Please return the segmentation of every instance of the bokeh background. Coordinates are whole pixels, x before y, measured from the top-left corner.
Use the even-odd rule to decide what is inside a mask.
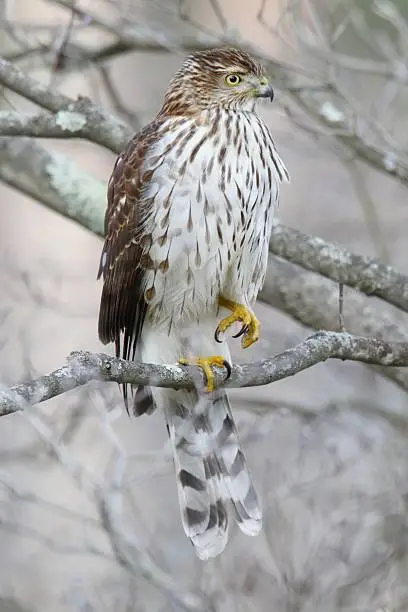
[[[234,527],[224,555],[206,563],[199,561],[181,529],[174,475],[161,414],[128,420],[116,385],[93,384],[17,414],[0,419],[0,612],[127,611],[179,610],[183,607],[143,569],[134,550],[146,551],[180,591],[203,595],[199,609],[220,612],[267,610],[278,612],[395,612],[408,610],[407,562],[408,558],[407,505],[408,480],[407,393],[376,371],[360,364],[329,362],[267,387],[230,392],[242,440],[265,507],[265,530],[257,539],[248,539]],[[159,109],[165,86],[189,48],[213,36],[215,45],[227,39],[252,49],[296,79],[277,78],[275,102],[260,109],[291,175],[291,184],[282,188],[279,218],[282,223],[341,245],[356,253],[376,256],[407,274],[407,187],[385,171],[397,160],[407,159],[408,3],[361,0],[268,0],[186,0],[96,0],[70,1],[2,0],[1,5],[0,53],[31,76],[72,97],[87,96],[137,128],[150,120]],[[97,339],[97,317],[101,287],[96,278],[102,239],[3,182],[0,186],[0,383],[9,386],[59,367],[72,349],[105,350]],[[262,323],[262,340],[245,354],[236,350],[236,360],[247,361],[273,355],[303,340],[311,331],[277,308],[260,301],[257,310]],[[104,190],[115,158],[114,153],[85,141],[40,141],[49,152],[68,157],[95,180],[95,193],[105,209]],[[113,489],[120,472],[121,493],[114,499],[118,534],[90,492],[90,484]],[[125,37],[127,30],[140,37],[139,49],[113,52],[100,60],[84,60],[80,52],[90,54]],[[352,137],[383,153],[384,169],[376,169],[348,146]],[[0,110],[32,110],[31,103],[0,88]],[[126,536],[132,541],[134,562],[119,556],[117,546],[130,546]],[[10,164],[4,137],[0,141],[0,166]],[[404,329],[405,315],[388,308],[388,315]],[[23,157],[13,161],[15,173],[26,171]],[[345,324],[352,323],[353,311],[348,309],[346,290]],[[306,106],[299,103],[299,91],[305,93]]]

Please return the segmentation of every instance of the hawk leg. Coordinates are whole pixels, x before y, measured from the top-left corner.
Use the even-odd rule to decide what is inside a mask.
[[[222,306],[232,311],[232,314],[221,320],[215,331],[215,340],[220,343],[219,334],[224,332],[232,325],[238,321],[242,323],[242,328],[234,337],[236,338],[242,336],[241,344],[244,349],[247,348],[259,339],[260,333],[260,323],[251,311],[246,306],[227,299],[222,296],[219,296],[218,302],[220,306]]]
[[[206,385],[206,391],[211,393],[214,389],[214,374],[212,370],[212,366],[223,367],[227,370],[227,376],[225,380],[228,380],[231,374],[231,365],[221,356],[209,356],[207,357],[193,357],[188,359],[184,358],[180,358],[177,362],[181,365],[196,365],[200,367],[203,371],[206,377],[207,384]]]

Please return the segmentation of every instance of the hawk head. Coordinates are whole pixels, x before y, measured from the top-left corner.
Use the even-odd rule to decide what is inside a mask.
[[[162,113],[169,115],[191,115],[206,109],[217,107],[241,110],[252,109],[257,98],[268,98],[273,99],[273,90],[263,70],[262,66],[245,51],[232,48],[222,48],[200,51],[188,56],[181,67],[172,79],[166,92]]]

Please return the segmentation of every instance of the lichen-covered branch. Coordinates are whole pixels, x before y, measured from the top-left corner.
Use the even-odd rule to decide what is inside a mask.
[[[62,131],[66,131],[66,137],[80,137],[105,147],[118,154],[122,150],[124,145],[132,137],[132,130],[127,125],[94,104],[87,98],[80,98],[75,101],[66,96],[55,91],[26,75],[18,68],[0,57],[0,84],[19,94],[43,108],[55,114],[54,136],[51,132],[51,121],[45,114],[41,114],[36,117],[32,116],[17,118],[15,113],[3,111],[0,115],[0,136],[24,134],[30,136],[40,136],[43,127],[44,137],[62,137]],[[23,129],[24,121],[27,125],[27,134]],[[2,123],[2,118],[4,123],[4,129]]]
[[[339,293],[337,283],[270,254],[266,281],[259,297],[268,304],[286,313],[304,325],[317,330],[323,329],[334,330],[339,329]],[[344,298],[344,322],[346,330],[352,334],[404,343],[408,342],[408,330],[401,316],[396,317],[394,313],[379,302],[375,304],[369,304],[364,295],[353,289],[347,289]],[[405,390],[408,390],[408,369],[386,368],[380,367],[381,374],[395,382]]]
[[[33,139],[24,138],[2,137],[0,141],[0,180],[31,197],[64,216],[76,221],[96,234],[103,235],[103,221],[106,193],[106,187],[99,181],[78,167],[74,162],[62,154],[48,151]]]
[[[0,416],[23,410],[27,407],[57,396],[94,380],[110,382],[147,385],[178,389],[185,388],[190,389],[197,386],[197,375],[201,376],[201,386],[205,382],[200,369],[173,365],[159,365],[130,362],[103,354],[80,351],[71,353],[67,360],[67,364],[48,374],[30,382],[17,385],[11,388],[0,391]],[[292,376],[330,358],[357,361],[370,364],[386,366],[408,366],[408,342],[392,343],[373,338],[327,331],[317,333],[296,346],[277,355],[260,361],[241,365],[233,365],[230,379],[225,382],[225,372],[216,369],[216,384],[228,387],[244,387],[264,385]]]
[[[270,244],[270,251],[274,254],[299,265],[306,269],[320,274],[334,281],[353,287],[366,294],[379,297],[403,310],[408,312],[408,277],[400,273],[390,266],[383,264],[377,259],[354,254],[341,247],[329,243],[318,237],[310,236],[299,231],[276,223],[274,228]]]
[[[81,111],[74,110],[80,103],[72,103],[70,106],[71,110],[61,110],[54,114],[49,112],[31,113],[23,113],[15,111],[0,111],[0,136],[22,136],[27,137],[64,139],[71,138],[78,138],[89,139],[89,134],[90,124],[85,114]]]

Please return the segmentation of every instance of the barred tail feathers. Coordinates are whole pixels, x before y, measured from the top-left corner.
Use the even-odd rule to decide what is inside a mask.
[[[176,395],[172,391],[172,397],[165,412],[172,447],[177,478],[178,495],[184,530],[194,545],[198,556],[202,559],[218,556],[225,547],[228,537],[228,520],[227,503],[231,501],[234,514],[240,528],[246,535],[256,535],[261,530],[262,516],[258,498],[251,479],[245,458],[240,448],[237,433],[226,394],[220,390],[210,397],[204,396],[197,399],[195,392],[180,392]]]
[[[195,410],[196,393],[182,393],[183,403],[171,403],[166,411],[166,420],[173,453],[177,482],[178,495],[183,527],[186,534],[191,540],[199,557],[204,560],[218,555],[224,550],[228,537],[228,516],[224,503],[224,498],[217,459],[208,446],[208,436],[206,419],[200,419]]]
[[[210,407],[210,411],[217,414],[217,419],[222,419],[217,436],[218,458],[228,496],[232,503],[234,514],[241,531],[247,535],[257,535],[262,527],[262,512],[260,502],[243,452],[240,445],[237,429],[233,418],[229,401],[226,393],[220,393]]]

